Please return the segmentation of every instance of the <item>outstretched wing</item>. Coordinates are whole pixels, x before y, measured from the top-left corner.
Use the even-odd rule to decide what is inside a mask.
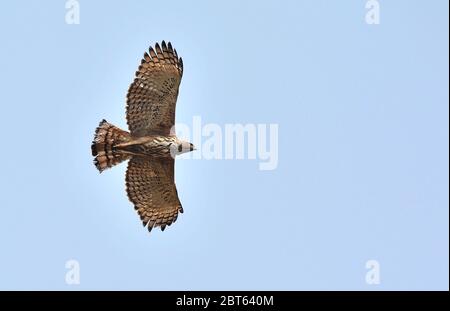
[[[139,156],[135,156],[129,161],[126,176],[126,183],[127,193],[130,200],[134,205],[143,222],[144,226],[148,226],[149,232],[154,227],[160,226],[162,231],[167,226],[176,221],[179,212],[184,212],[178,197],[176,187],[174,183],[174,159],[170,158],[151,158]]]
[[[179,87],[181,81],[183,70],[183,66],[182,59],[178,57],[176,50],[172,48],[171,42],[167,44],[162,40],[161,48],[157,42],[155,48],[149,47],[149,53],[145,53],[132,84],[130,85],[127,96],[127,108],[126,114],[128,126],[132,136],[137,137],[149,135],[168,135],[175,122],[175,110]]]

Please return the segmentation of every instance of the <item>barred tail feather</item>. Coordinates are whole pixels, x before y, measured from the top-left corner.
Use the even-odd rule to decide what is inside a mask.
[[[122,130],[104,120],[102,120],[96,130],[94,139],[91,146],[92,154],[95,158],[94,163],[98,170],[101,172],[108,168],[110,168],[130,158],[129,155],[115,149],[115,145],[126,142],[130,139],[130,133]]]

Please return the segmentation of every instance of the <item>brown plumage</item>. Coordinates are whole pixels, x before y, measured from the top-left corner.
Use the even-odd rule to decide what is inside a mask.
[[[150,231],[155,227],[159,227],[163,230],[177,220],[178,212],[183,212],[174,181],[174,159],[176,155],[194,150],[193,144],[177,139],[174,129],[176,101],[183,71],[183,63],[170,43],[162,42],[161,47],[157,42],[154,49],[150,47],[149,52],[145,53],[134,79],[128,90],[126,113],[127,121],[130,132],[124,131],[104,120],[100,122],[96,130],[94,140],[91,147],[95,165],[100,172],[125,160],[129,160],[126,176],[126,188],[129,199],[134,205],[144,225]]]

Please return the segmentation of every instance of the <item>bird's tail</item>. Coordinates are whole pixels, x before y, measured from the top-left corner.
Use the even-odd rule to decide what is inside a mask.
[[[101,172],[130,158],[131,156],[115,148],[116,145],[122,143],[129,141],[130,137],[130,133],[122,130],[104,120],[102,120],[96,130],[95,133],[94,139],[91,146],[92,154],[95,157],[94,162],[97,169]]]

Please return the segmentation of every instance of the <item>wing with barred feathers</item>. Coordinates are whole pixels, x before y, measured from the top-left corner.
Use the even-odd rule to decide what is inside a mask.
[[[183,212],[174,181],[174,159],[170,158],[159,158],[135,156],[129,161],[126,176],[126,183],[127,193],[130,200],[134,205],[144,224],[150,232],[154,227],[161,227],[161,230],[175,222],[178,216],[178,212]]]
[[[163,40],[161,46],[157,42],[154,50],[151,46],[148,53],[145,53],[132,84],[130,85],[127,96],[127,101],[126,116],[130,132],[133,137],[137,137],[151,135],[170,135],[173,126],[175,122],[175,110],[179,87],[183,72],[183,64],[182,59],[178,57],[176,50],[172,48],[171,43],[166,44]]]

